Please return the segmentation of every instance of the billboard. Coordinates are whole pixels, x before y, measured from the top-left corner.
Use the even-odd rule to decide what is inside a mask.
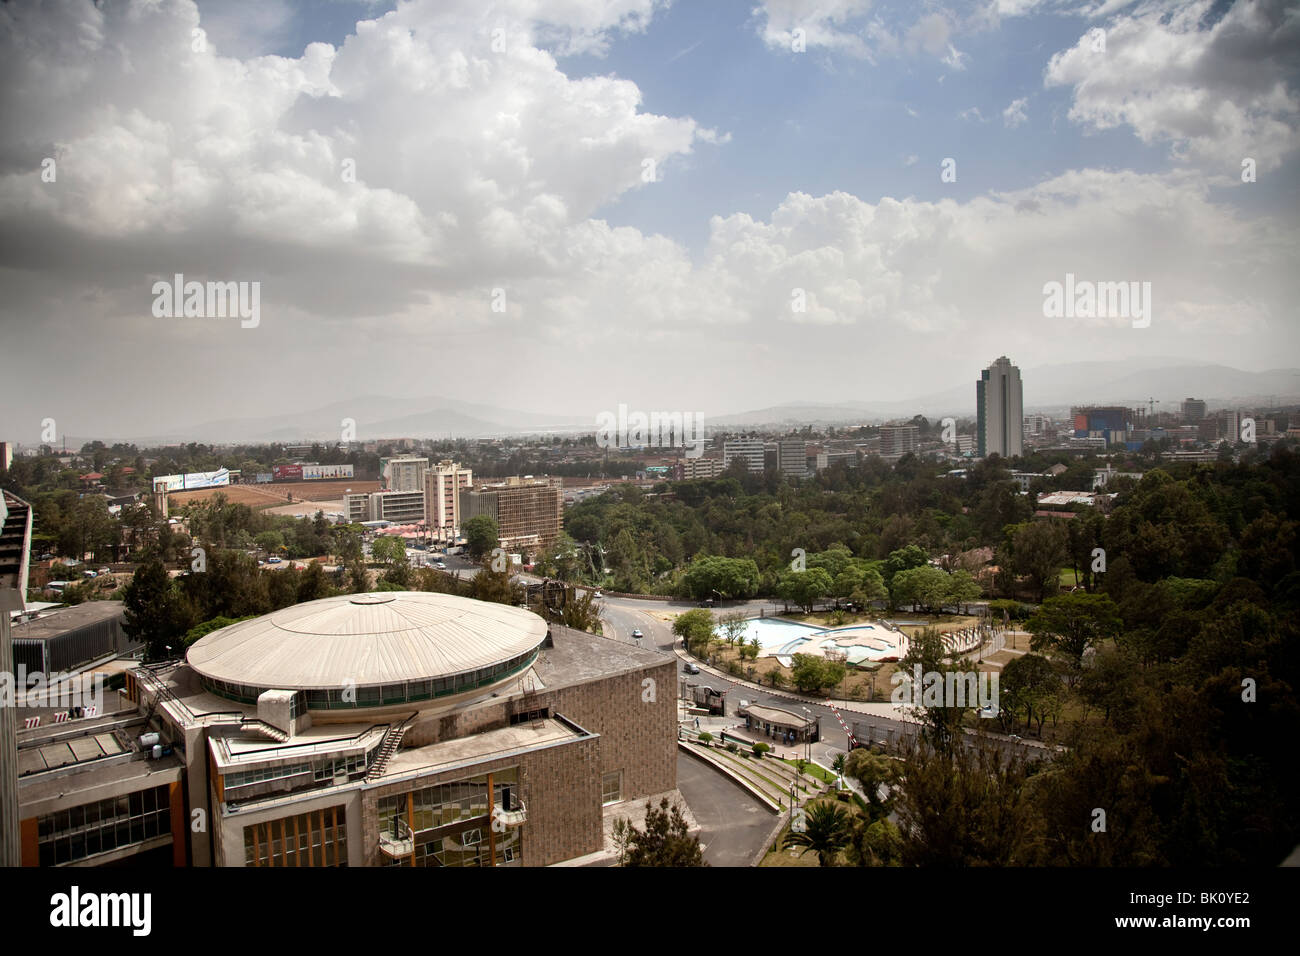
[[[349,479],[353,477],[354,466],[350,464],[337,464],[329,465],[305,464],[300,467],[303,480]]]
[[[275,481],[295,480],[301,480],[303,475],[303,467],[300,465],[287,465],[283,466],[273,466],[272,471],[273,477]]]
[[[273,481],[273,474],[269,472],[265,473],[259,473],[261,472],[255,474],[255,483],[269,483]]]
[[[191,473],[154,477],[153,482],[154,491],[164,488],[168,492],[184,490],[192,490],[225,486],[229,485],[229,471],[223,468],[215,471]]]

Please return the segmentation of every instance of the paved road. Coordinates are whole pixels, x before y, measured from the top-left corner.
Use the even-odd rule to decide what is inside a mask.
[[[705,860],[712,866],[748,866],[766,842],[777,821],[776,816],[759,804],[749,793],[729,779],[696,759],[679,752],[678,761],[678,787],[701,827],[699,838],[704,847]]]

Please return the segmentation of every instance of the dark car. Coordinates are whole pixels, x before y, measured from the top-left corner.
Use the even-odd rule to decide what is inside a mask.
[[[684,664],[683,670],[686,674],[696,675],[700,674],[700,670],[698,666],[690,661]]]

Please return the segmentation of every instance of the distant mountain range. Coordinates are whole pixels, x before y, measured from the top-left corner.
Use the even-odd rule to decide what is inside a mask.
[[[575,416],[516,410],[436,396],[415,399],[363,396],[300,412],[277,412],[266,416],[222,419],[132,439],[139,445],[194,441],[202,443],[340,441],[344,419],[355,420],[358,437],[481,438],[544,433],[571,434],[594,431],[594,416]],[[1176,410],[1185,397],[1205,399],[1211,408],[1223,406],[1300,403],[1300,369],[1279,369],[1256,373],[1214,364],[1188,364],[1186,360],[1155,357],[1104,362],[1084,362],[1022,369],[1025,411],[1060,412],[1078,404],[1121,404],[1144,407],[1154,397],[1158,410]],[[707,428],[870,423],[923,415],[932,418],[949,415],[959,418],[975,416],[975,376],[971,380],[942,391],[916,397],[785,404],[744,411],[704,414]]]

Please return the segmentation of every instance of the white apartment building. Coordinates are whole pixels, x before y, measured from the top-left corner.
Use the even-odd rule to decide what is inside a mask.
[[[461,525],[460,492],[472,487],[472,470],[460,466],[456,461],[444,460],[425,472],[423,478],[423,491],[428,524],[435,537],[448,541],[454,541]]]
[[[762,439],[755,438],[751,439],[739,439],[725,440],[723,448],[723,464],[724,470],[730,467],[734,460],[739,459],[745,462],[746,468],[751,473],[762,474],[764,470],[765,443]]]

